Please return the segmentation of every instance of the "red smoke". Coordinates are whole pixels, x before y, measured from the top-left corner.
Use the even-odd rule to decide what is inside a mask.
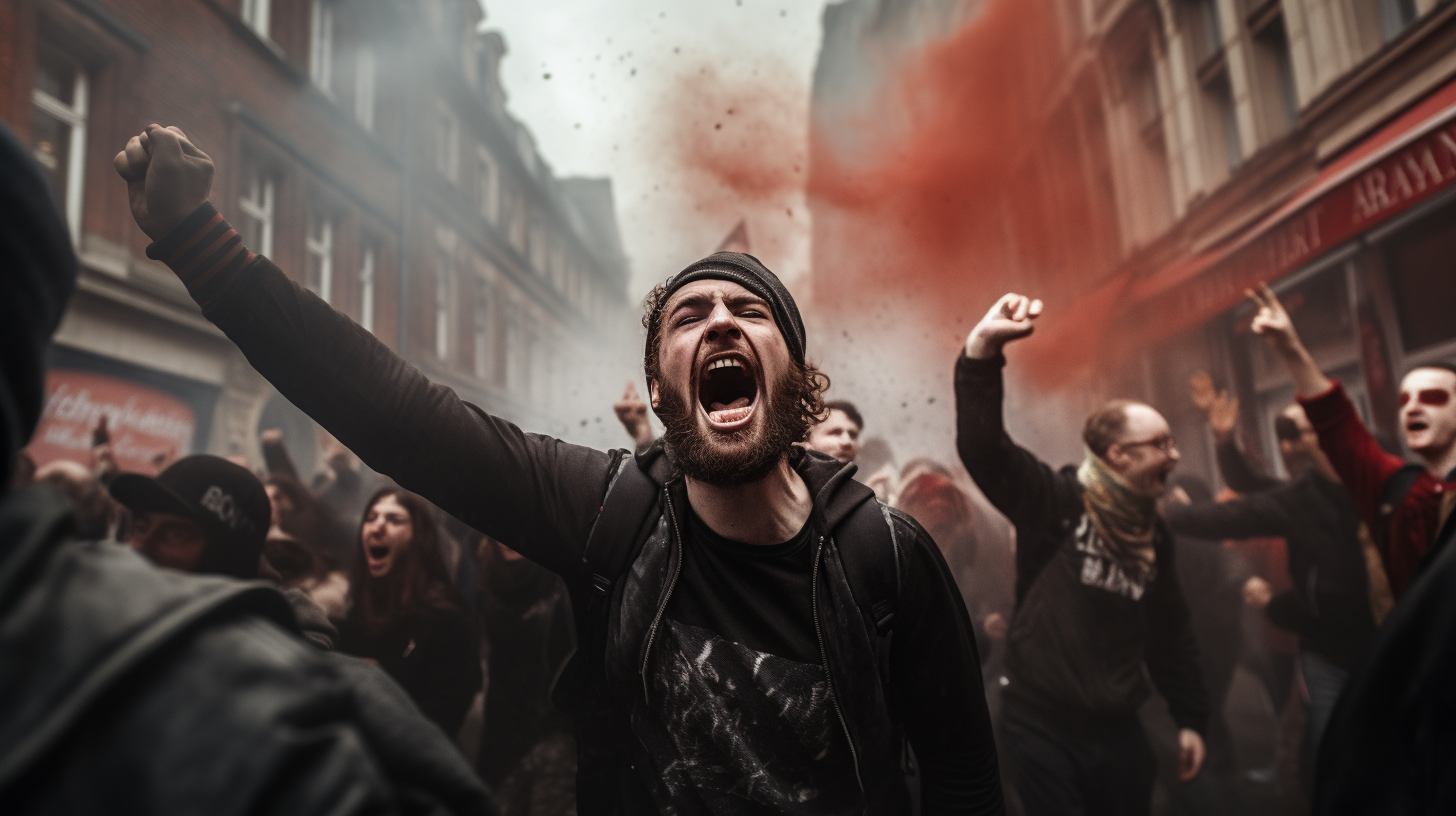
[[[1074,314],[1074,302],[1100,279],[1117,257],[1116,213],[1109,179],[1088,166],[1087,156],[1107,153],[1095,79],[1070,82],[1057,12],[1047,0],[990,0],[957,32],[924,45],[892,68],[867,104],[819,109],[811,130],[811,172],[808,192],[814,220],[814,305],[821,319],[838,324],[863,324],[866,316],[915,321],[927,331],[927,353],[945,354],[1002,292],[1018,289],[1048,301],[1041,339],[1026,341],[1038,374],[1057,378],[1087,362],[1105,307]],[[1047,335],[1077,338],[1077,347],[1051,348]],[[1116,292],[1095,297],[1110,309]]]

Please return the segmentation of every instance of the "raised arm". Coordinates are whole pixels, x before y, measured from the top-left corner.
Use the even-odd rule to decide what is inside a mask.
[[[991,503],[1016,527],[1018,545],[1016,555],[1019,588],[1024,577],[1035,574],[1048,553],[1038,549],[1054,541],[1040,532],[1045,527],[1061,518],[1058,509],[1077,499],[1065,481],[1033,454],[1013,442],[1005,430],[1002,414],[1004,391],[1001,371],[1006,362],[1001,350],[1005,344],[1029,335],[1041,310],[1041,302],[1010,293],[1000,299],[970,333],[962,356],[957,360],[955,375],[957,429],[957,450],[964,466]]]
[[[430,500],[454,516],[560,574],[576,578],[580,551],[618,457],[526,432],[461,400],[451,389],[432,382],[367,331],[288,278],[269,259],[253,255],[207,200],[213,163],[177,129],[151,126],[115,158],[117,170],[127,181],[131,207],[139,225],[155,242],[147,251],[173,268],[208,317],[241,349],[251,364],[285,396],[376,470]]]
[[[1255,471],[1239,448],[1235,439],[1239,405],[1239,400],[1227,391],[1217,389],[1208,373],[1200,370],[1190,380],[1190,394],[1192,402],[1206,415],[1210,430],[1216,442],[1216,455],[1221,475],[1230,488],[1241,493],[1250,493],[1274,488],[1283,482]]]
[[[1287,313],[1271,290],[1264,285],[1259,293],[1249,292],[1250,296],[1260,307],[1250,327],[1265,339],[1286,364],[1296,387],[1298,399],[1319,436],[1321,447],[1350,494],[1363,520],[1375,530],[1379,523],[1378,510],[1386,480],[1403,465],[1403,460],[1385,452],[1365,426],[1340,385],[1322,374],[1300,340]]]

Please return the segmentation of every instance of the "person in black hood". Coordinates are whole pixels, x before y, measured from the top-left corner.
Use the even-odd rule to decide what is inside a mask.
[[[970,332],[955,371],[958,453],[982,492],[1016,526],[1016,608],[1007,637],[1001,730],[1011,776],[1028,815],[1148,813],[1157,766],[1136,712],[1149,695],[1148,676],[1162,694],[1179,729],[1179,781],[1191,781],[1202,766],[1209,704],[1202,681],[1187,605],[1178,582],[1172,534],[1157,514],[1156,503],[1179,456],[1166,420],[1149,405],[1118,399],[1091,413],[1082,432],[1087,453],[1081,466],[1056,472],[1010,439],[1002,420],[1003,345],[1030,334],[1043,305],[1022,295],[1005,294]]]
[[[151,814],[216,813],[494,813],[488,794],[444,736],[426,722],[385,675],[358,661],[324,653],[300,641],[292,612],[283,597],[267,585],[159,569],[130,548],[73,538],[74,516],[64,496],[48,484],[0,490],[0,689],[0,813],[102,814],[123,810]],[[28,150],[0,124],[0,355],[0,452],[8,466],[34,430],[42,405],[42,353],[67,301],[77,271],[68,231]]]
[[[903,762],[907,740],[919,763],[920,795],[924,813],[998,813],[1003,809],[995,753],[971,622],[935,543],[909,518],[879,507],[847,466],[797,446],[822,411],[826,379],[805,360],[805,330],[793,299],[778,278],[753,256],[723,252],[694,263],[653,290],[646,302],[644,363],[650,403],[666,427],[662,442],[635,457],[628,451],[603,452],[528,433],[463,401],[447,387],[433,383],[377,339],[250,251],[207,199],[213,163],[178,131],[151,125],[117,156],[139,226],[156,241],[147,252],[176,270],[204,312],[281,392],[374,469],[565,579],[581,627],[601,634],[575,675],[603,706],[575,711],[579,741],[578,804],[580,813],[904,812],[912,805]],[[586,546],[598,519],[622,506],[617,496],[646,496],[641,525],[609,522],[608,540],[631,539],[623,571],[595,572]],[[868,584],[852,585],[869,574],[885,592],[872,596]]]

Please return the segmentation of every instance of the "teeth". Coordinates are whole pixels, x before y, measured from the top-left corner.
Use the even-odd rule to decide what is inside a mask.
[[[727,367],[742,367],[742,362],[734,358],[722,358],[711,363],[708,368],[709,371]]]

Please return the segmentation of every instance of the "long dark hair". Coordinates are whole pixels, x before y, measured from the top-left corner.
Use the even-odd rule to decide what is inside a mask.
[[[392,622],[432,609],[460,609],[462,605],[457,592],[450,580],[440,549],[440,538],[430,505],[417,495],[398,487],[385,487],[374,493],[367,503],[354,546],[362,548],[363,520],[379,501],[392,495],[408,513],[411,519],[412,535],[409,544],[397,553],[390,574],[377,578],[369,574],[366,558],[361,554],[354,559],[350,578],[351,616],[360,621],[367,630],[378,631]]]

